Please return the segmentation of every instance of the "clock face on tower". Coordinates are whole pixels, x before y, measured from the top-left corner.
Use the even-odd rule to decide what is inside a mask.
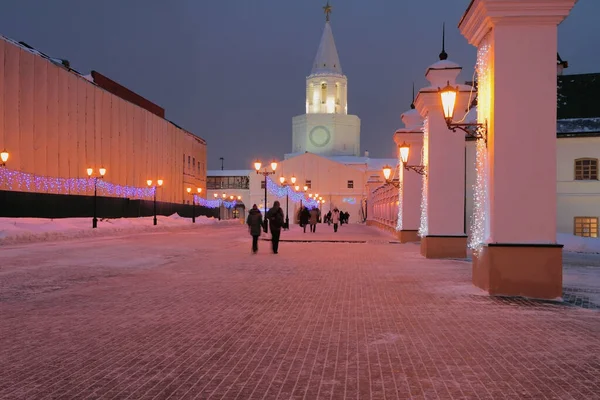
[[[309,135],[309,139],[312,144],[316,147],[323,147],[327,145],[331,138],[330,130],[326,127],[321,125],[320,126],[316,126],[310,131]]]

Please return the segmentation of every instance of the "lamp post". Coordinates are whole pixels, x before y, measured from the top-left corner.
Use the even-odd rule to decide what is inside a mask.
[[[102,179],[106,173],[106,169],[102,167],[98,170],[100,176],[97,176],[93,177],[94,181],[94,192],[93,209],[93,213],[92,228],[97,228],[97,185],[98,179]],[[93,172],[94,172],[93,168],[87,168],[87,173],[89,177],[92,177]]]
[[[1,152],[0,153],[0,158],[1,162],[0,163],[0,167],[5,167],[6,165],[6,163],[9,157],[9,152],[5,149]]]
[[[189,186],[188,188],[186,188],[187,193],[192,195],[192,223],[195,223],[195,200],[194,195],[190,192],[192,192],[192,190]]]
[[[286,187],[286,210],[285,229],[289,230],[289,216],[288,212],[289,204],[289,189],[288,189],[290,185],[287,183],[286,178],[282,176],[281,178],[280,176],[280,182],[282,186]],[[292,176],[290,179],[292,185],[296,184],[296,177]]]
[[[265,214],[266,216],[267,203],[268,205],[267,198],[267,176],[275,173],[277,166],[277,162],[273,160],[270,164],[272,171],[268,171],[266,166],[262,172],[261,170],[262,164],[260,160],[257,160],[253,163],[257,174],[260,174],[264,176],[264,194]],[[263,230],[266,234],[268,231],[268,225],[265,217],[265,221]]]
[[[454,132],[458,129],[462,130],[469,137],[484,140],[487,147],[487,123],[469,123],[453,122],[453,119],[456,101],[459,91],[459,87],[452,87],[448,81],[447,86],[442,89],[438,89],[442,105],[444,116],[448,129]]]
[[[221,206],[220,202],[219,202],[218,209],[218,219],[220,222],[221,218]],[[217,192],[216,194],[215,192],[214,195],[215,200],[219,201]]]
[[[157,216],[156,207],[157,191],[158,187],[162,187],[163,182],[162,178],[157,180],[157,185],[154,185],[154,191],[153,210],[153,225],[157,225]],[[150,188],[151,187],[153,186],[153,181],[151,180],[147,180],[147,184]]]

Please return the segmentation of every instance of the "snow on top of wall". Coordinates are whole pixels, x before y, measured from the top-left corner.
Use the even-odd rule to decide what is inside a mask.
[[[218,221],[214,218],[202,216],[197,217],[195,225],[191,223],[191,218],[180,217],[177,213],[170,216],[157,216],[158,226],[153,226],[152,221],[153,217],[102,219],[98,219],[98,228],[91,229],[91,218],[69,218],[55,219],[33,218],[0,218],[0,245],[8,244],[47,241],[68,240],[89,237],[115,236],[121,234],[129,234],[154,231],[168,231],[182,229],[192,229],[202,225],[229,223],[240,224],[238,219]]]
[[[563,250],[572,252],[589,253],[596,253],[600,254],[600,238],[593,238],[576,236],[572,234],[562,233],[557,233],[557,242],[564,245]]]
[[[557,120],[557,133],[560,134],[590,133],[600,133],[600,118],[575,118],[571,119],[563,119]]]
[[[449,60],[441,60],[432,64],[427,68],[430,69],[453,69],[460,68],[460,65],[456,63]]]
[[[235,177],[240,176],[248,176],[255,171],[253,170],[247,169],[249,170],[207,170],[207,177],[222,177],[227,176],[227,177],[231,176]]]

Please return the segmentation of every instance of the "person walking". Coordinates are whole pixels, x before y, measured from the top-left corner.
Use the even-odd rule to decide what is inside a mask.
[[[331,224],[331,220],[332,214],[330,209],[326,215],[326,218],[328,226],[332,225]]]
[[[338,224],[340,221],[340,213],[338,209],[336,208],[335,208],[332,214],[331,221],[332,219],[333,226],[334,228],[334,232],[337,232],[338,228]]]
[[[310,225],[310,231],[313,233],[317,232],[316,231],[316,226],[318,221],[319,213],[317,208],[314,208],[310,210],[310,217],[309,221]]]
[[[248,226],[249,232],[253,239],[252,244],[252,253],[255,254],[258,250],[258,239],[261,234],[263,221],[262,214],[255,203],[250,210],[246,222]]]
[[[305,207],[303,207],[300,213],[300,226],[303,227],[304,231],[304,234],[306,231],[306,226],[308,225],[310,217],[310,214],[307,208]]]
[[[266,213],[266,218],[269,222],[271,232],[272,240],[272,250],[274,254],[278,254],[278,248],[281,230],[284,223],[284,217],[283,210],[281,209],[279,201],[275,201],[272,208]]]

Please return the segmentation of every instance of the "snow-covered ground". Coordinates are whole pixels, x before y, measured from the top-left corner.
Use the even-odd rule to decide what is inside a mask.
[[[98,229],[91,229],[91,218],[74,218],[54,219],[32,218],[0,218],[0,243],[15,243],[56,240],[63,239],[75,239],[80,237],[103,236],[118,233],[130,233],[160,230],[184,229],[193,227],[191,218],[184,218],[176,214],[169,216],[158,216],[158,226],[153,226],[151,217],[107,219],[98,219]],[[291,230],[282,232],[282,240],[315,241],[356,241],[366,239],[353,229],[353,224],[340,226],[338,232],[334,234],[332,225],[318,224],[316,233],[311,233],[308,227],[305,234],[297,225],[292,225]],[[595,253],[600,254],[600,238],[586,238],[560,232],[557,236],[557,242],[564,245],[564,252]],[[197,225],[205,225],[218,223],[241,224],[239,220],[219,220],[202,216],[195,219]],[[386,232],[381,231],[378,239],[395,239]]]
[[[191,218],[184,218],[176,214],[169,216],[157,216],[157,226],[153,226],[153,217],[106,219],[98,219],[98,225],[96,229],[92,229],[92,218],[84,218],[45,219],[41,218],[0,218],[0,245],[33,242],[83,238],[87,237],[108,236],[119,234],[130,234],[138,232],[159,231],[164,231],[195,228]],[[220,221],[214,218],[209,218],[202,216],[196,218],[195,225],[205,225],[218,223],[225,224],[239,224],[239,220],[224,220]]]
[[[432,260],[421,257],[418,244],[392,244],[393,235],[365,225],[343,225],[338,235],[320,225],[315,234],[303,233],[297,225],[282,234],[282,239],[330,237],[360,239],[364,243],[282,242],[277,256],[270,252],[268,242],[260,242],[258,254],[251,254],[248,230],[238,221],[192,225],[188,220],[162,218],[154,228],[150,219],[130,221],[141,225],[130,228],[133,234],[113,232],[107,220],[97,230],[106,236],[0,246],[0,398],[23,399],[52,398],[166,398],[175,399],[198,398],[309,398],[436,399],[467,398],[594,399],[599,391],[600,311],[534,301],[490,297],[471,284],[471,264],[466,260]],[[599,254],[565,252],[565,284],[577,298],[590,299],[587,290],[600,290]],[[92,231],[87,218],[76,230]]]
[[[176,214],[169,216],[158,216],[158,226],[152,225],[152,217],[109,219],[99,219],[97,229],[91,229],[91,218],[44,219],[40,218],[0,218],[0,246],[29,243],[74,240],[86,238],[124,236],[143,233],[160,232],[173,232],[194,229],[209,225],[216,227],[241,225],[241,220],[218,220],[213,218],[201,217],[196,218],[196,223],[192,224],[191,218],[184,218]],[[595,304],[600,305],[600,239],[580,237],[568,234],[557,234],[557,242],[564,244],[563,259],[563,282],[565,289],[565,295],[583,296]],[[333,227],[326,224],[318,224],[316,234],[307,229],[305,234],[298,225],[292,225],[290,230],[282,232],[281,241],[302,242],[354,242],[385,243],[396,242],[394,236],[385,231],[370,228],[369,235],[365,236],[364,226],[360,224],[340,225],[338,232],[334,234]],[[271,235],[263,235],[262,239],[269,240]],[[224,233],[220,230],[210,234],[219,234]],[[239,232],[244,232],[243,227]]]

